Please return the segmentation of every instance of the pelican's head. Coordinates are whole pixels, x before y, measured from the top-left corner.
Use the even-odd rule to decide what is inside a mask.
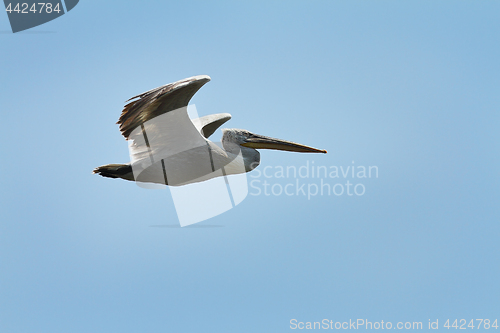
[[[225,150],[237,154],[241,149],[246,165],[251,165],[251,169],[257,167],[260,161],[260,155],[256,149],[268,149],[306,153],[327,153],[327,150],[322,150],[288,141],[283,140],[260,135],[252,133],[246,130],[238,129],[223,129],[222,143]]]
[[[223,129],[223,135],[222,142],[226,150],[231,150],[231,146],[235,144],[239,145],[241,147],[247,147],[255,149],[270,149],[306,153],[327,153],[327,150],[322,150],[288,141],[283,140],[260,135],[252,133],[246,130],[238,129]]]

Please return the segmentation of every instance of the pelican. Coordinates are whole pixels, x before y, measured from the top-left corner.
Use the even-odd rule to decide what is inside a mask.
[[[131,162],[126,164],[109,164],[94,168],[93,173],[104,177],[119,178],[130,181],[177,186],[204,181],[212,178],[234,174],[239,174],[252,171],[260,164],[260,154],[256,149],[271,149],[285,151],[307,153],[327,153],[327,151],[296,143],[260,135],[241,129],[222,129],[223,135],[220,143],[215,143],[207,139],[222,125],[230,119],[231,115],[227,113],[214,114],[191,120],[188,115],[188,103],[196,92],[211,79],[206,75],[199,75],[162,86],[135,96],[128,100],[117,123],[122,134],[129,143]]]

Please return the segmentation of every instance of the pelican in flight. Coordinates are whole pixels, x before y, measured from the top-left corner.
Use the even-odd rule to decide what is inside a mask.
[[[121,133],[129,143],[131,162],[127,164],[109,164],[98,167],[92,171],[104,177],[119,178],[131,181],[177,186],[199,182],[221,176],[250,172],[260,164],[260,153],[255,149],[270,149],[306,153],[327,153],[326,151],[288,141],[255,134],[243,129],[223,129],[222,143],[214,143],[208,139],[219,127],[230,119],[231,115],[227,113],[215,114],[193,119],[188,117],[188,103],[196,92],[206,83],[210,81],[210,76],[199,75],[156,88],[136,96],[128,100],[118,121]]]

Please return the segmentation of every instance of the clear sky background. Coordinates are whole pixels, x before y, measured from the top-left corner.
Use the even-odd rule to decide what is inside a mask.
[[[500,319],[499,135],[500,115],[500,2],[494,1],[333,1],[247,2],[111,1],[82,0],[69,14],[25,32],[11,34],[6,13],[0,15],[0,108],[2,124],[0,139],[0,332],[287,332],[292,318],[303,322],[327,319],[340,322],[359,319],[397,322],[438,320],[441,328],[447,319]],[[92,168],[106,163],[128,162],[128,148],[115,123],[127,98],[163,84],[203,73],[213,78],[192,99],[200,115],[229,111],[234,118],[225,125],[329,150],[327,156],[262,150],[261,172],[265,166],[303,166],[307,163],[328,166],[378,166],[378,179],[324,179],[325,183],[362,183],[367,191],[361,196],[251,195],[233,210],[195,226],[180,229],[169,190],[144,190],[133,183],[91,175]],[[271,179],[267,182],[283,186],[297,179]],[[299,179],[305,183],[319,183],[321,179]]]

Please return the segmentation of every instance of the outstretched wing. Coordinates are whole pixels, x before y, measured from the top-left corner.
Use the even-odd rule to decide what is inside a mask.
[[[215,171],[208,141],[204,138],[188,116],[187,107],[183,107],[163,114],[145,122],[133,130],[128,138],[131,165],[134,178],[137,182],[176,185],[191,181]]]
[[[137,127],[154,118],[165,113],[182,108],[187,106],[190,100],[197,91],[206,83],[210,81],[210,77],[206,75],[199,75],[182,80],[156,88],[131,98],[129,103],[125,106],[117,123],[120,125],[120,130],[123,136],[128,139],[130,135]]]
[[[201,117],[193,120],[194,125],[198,130],[205,138],[209,138],[216,130],[226,122],[231,119],[231,115],[227,113],[221,113],[219,114],[214,114]]]

